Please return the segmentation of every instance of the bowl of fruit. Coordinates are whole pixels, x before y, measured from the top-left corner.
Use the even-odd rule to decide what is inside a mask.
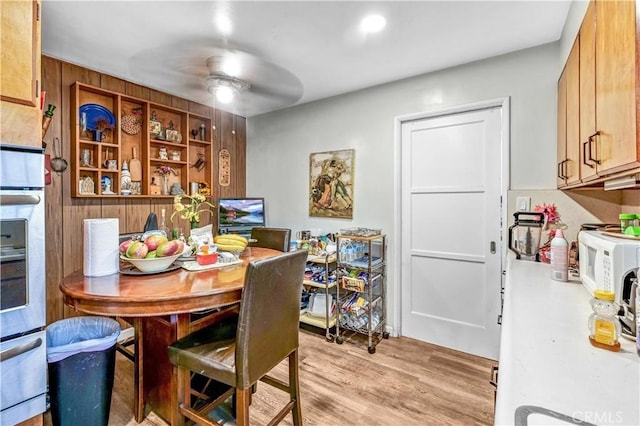
[[[121,260],[131,263],[137,269],[144,273],[160,272],[169,268],[177,258],[183,254],[184,248],[184,243],[179,240],[169,240],[163,235],[151,235],[143,241],[135,240],[129,240],[122,243],[119,248]]]

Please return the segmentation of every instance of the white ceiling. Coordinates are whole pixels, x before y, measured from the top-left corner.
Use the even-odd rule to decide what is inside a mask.
[[[198,102],[214,106],[214,102],[206,87],[206,59],[231,49],[240,53],[246,72],[240,75],[253,86],[232,107],[217,106],[247,117],[469,62],[559,40],[571,0],[544,1],[323,1],[78,1],[43,0],[42,37],[43,54]],[[358,29],[360,19],[370,13],[383,14],[388,22],[380,33],[364,36]],[[229,16],[233,30],[226,36],[215,26],[216,17]]]

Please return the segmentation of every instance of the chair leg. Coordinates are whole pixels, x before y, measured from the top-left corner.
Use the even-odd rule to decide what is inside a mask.
[[[244,389],[236,389],[236,426],[249,426],[249,408],[251,393],[251,387]]]
[[[294,426],[302,426],[302,412],[300,398],[299,375],[299,364],[298,348],[289,355],[288,364],[289,362],[289,389],[290,397],[294,404],[292,408],[293,422]]]

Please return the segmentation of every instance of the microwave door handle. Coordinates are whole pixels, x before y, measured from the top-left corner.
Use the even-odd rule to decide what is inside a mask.
[[[35,205],[39,204],[41,200],[40,196],[36,195],[16,194],[12,194],[10,195],[6,195],[0,196],[0,205],[4,205],[8,206],[15,205]]]
[[[23,354],[39,347],[43,343],[41,338],[37,338],[36,340],[20,345],[18,345],[7,350],[0,352],[0,362],[3,362],[15,357]]]

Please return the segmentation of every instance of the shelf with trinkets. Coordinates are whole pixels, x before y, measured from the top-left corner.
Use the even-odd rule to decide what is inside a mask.
[[[210,193],[213,180],[213,126],[209,117],[191,113],[175,108],[92,86],[77,81],[71,87],[71,163],[72,185],[72,197],[166,197],[189,192],[197,186],[200,193]]]

